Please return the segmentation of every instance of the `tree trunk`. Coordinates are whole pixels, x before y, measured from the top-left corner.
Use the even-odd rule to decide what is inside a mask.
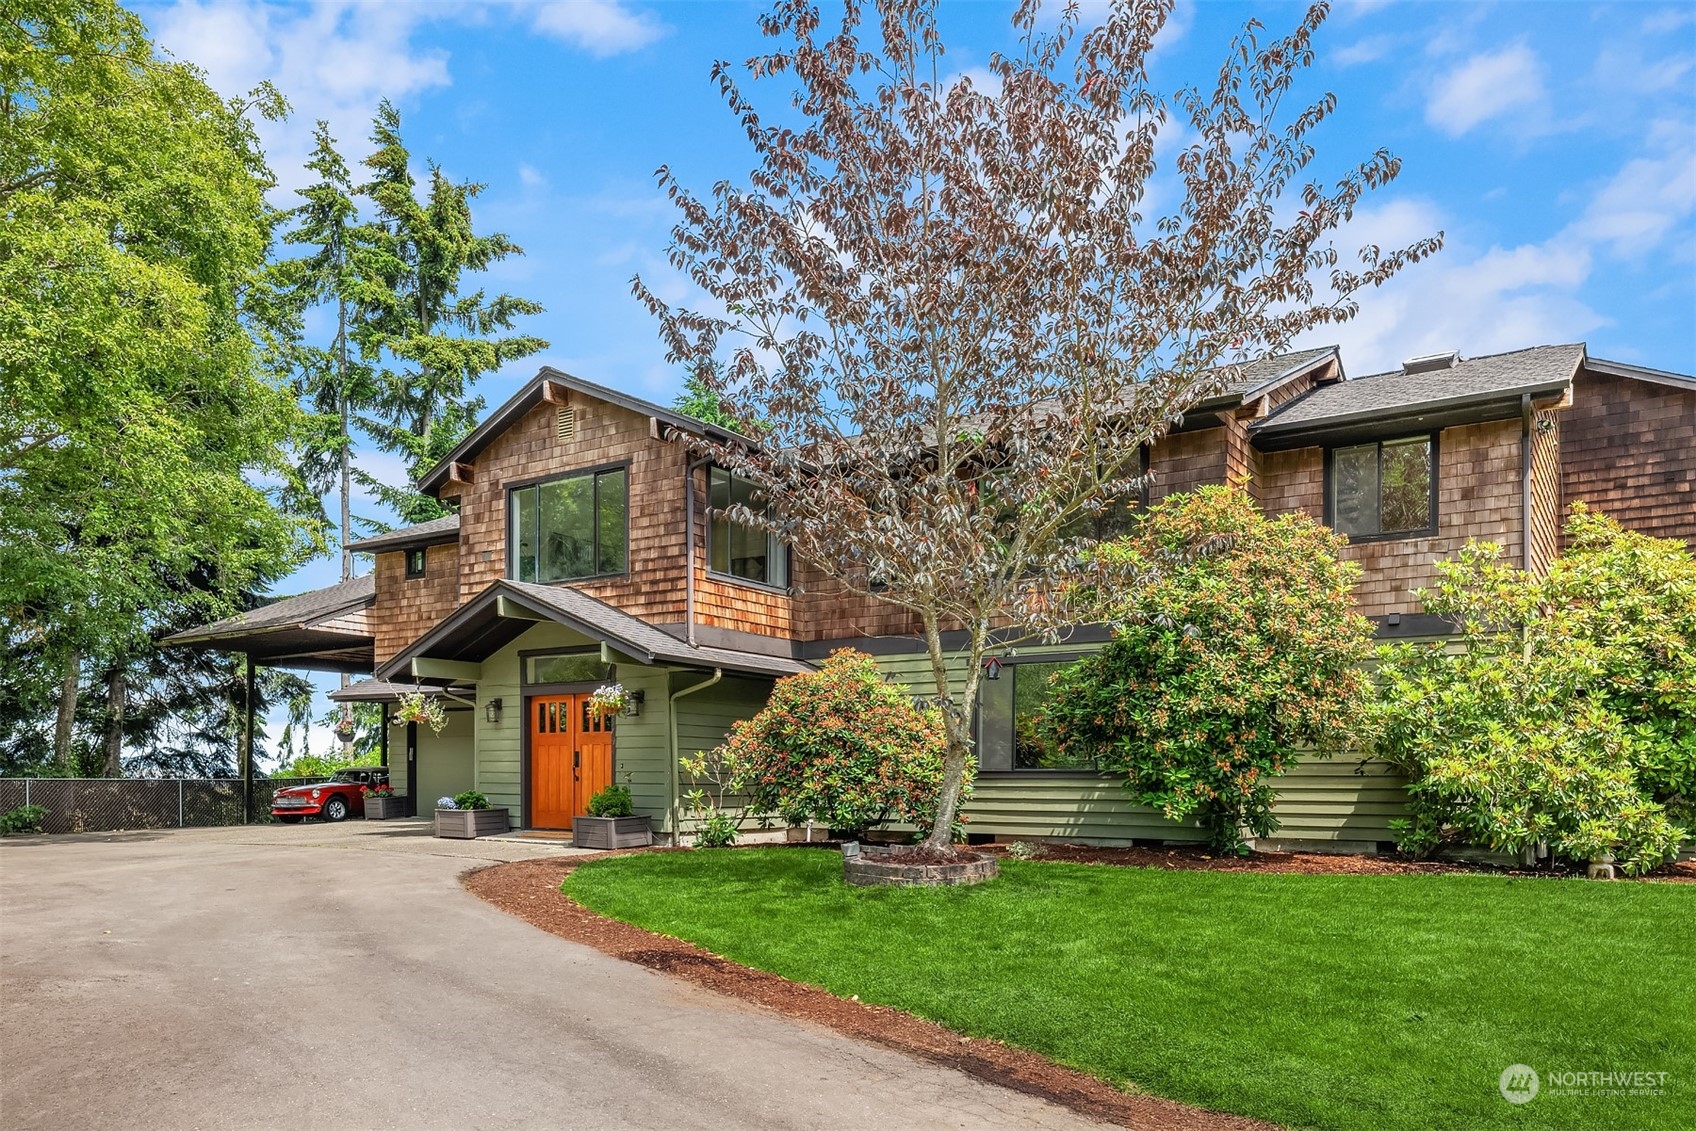
[[[119,667],[110,672],[107,679],[107,710],[104,749],[105,757],[103,775],[109,778],[117,778],[122,776],[123,723],[126,709],[127,687],[127,677],[123,668]]]
[[[72,747],[73,727],[78,697],[81,655],[79,650],[71,649],[66,658],[55,731],[55,759],[68,770],[73,768],[72,759],[73,754]]]
[[[926,616],[925,636],[945,729],[944,776],[939,794],[934,823],[923,845],[924,849],[944,853],[954,853],[953,825],[959,810],[959,801],[971,752],[970,707],[978,686],[977,674],[985,637],[974,631],[968,659],[968,673],[962,701],[957,703],[952,696],[939,625],[934,618]]]
[[[347,306],[345,297],[338,297],[337,366],[337,392],[340,409],[340,436],[339,467],[341,570],[340,579],[345,582],[352,578],[352,556],[349,547],[351,519],[351,450],[349,388],[347,365]],[[342,739],[343,760],[351,761],[353,749],[352,733],[350,728]],[[345,727],[351,728],[353,716],[352,704],[342,704],[340,718]],[[350,677],[345,671],[340,678],[340,686],[345,689],[349,685]]]

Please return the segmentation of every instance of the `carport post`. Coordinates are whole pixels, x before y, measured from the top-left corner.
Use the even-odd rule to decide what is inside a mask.
[[[179,828],[184,827],[184,784],[183,780],[180,776],[178,779],[178,799],[179,821]]]
[[[253,753],[255,702],[255,666],[251,653],[245,656],[245,682],[244,719],[241,740],[241,768],[243,784],[243,808],[244,824],[250,824],[252,819]]]

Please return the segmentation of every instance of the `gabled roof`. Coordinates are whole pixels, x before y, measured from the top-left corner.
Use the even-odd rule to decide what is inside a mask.
[[[613,389],[590,382],[545,365],[534,378],[492,413],[420,480],[418,489],[425,493],[435,492],[445,482],[452,464],[472,461],[496,438],[545,400],[547,385],[554,384],[589,397],[608,402],[690,433],[722,441],[757,445],[755,440],[719,426],[706,423],[676,411]]]
[[[247,612],[165,637],[161,644],[244,652],[267,665],[334,670],[370,670],[374,637],[369,621],[369,610],[375,599],[375,578],[367,575],[266,604]]]
[[[1655,369],[1626,363],[1616,362],[1590,357],[1585,362],[1585,370],[1612,376],[1624,377],[1690,391],[1696,391],[1696,376]]]
[[[382,666],[376,674],[386,680],[411,677],[411,660],[424,658],[480,660],[522,635],[535,621],[502,616],[500,604],[503,599],[541,619],[554,621],[642,662],[777,677],[811,670],[810,665],[792,658],[713,647],[695,646],[585,593],[563,585],[543,585],[500,578]]]
[[[447,689],[436,685],[387,681],[375,679],[366,679],[329,691],[327,696],[331,701],[341,703],[372,702],[395,702],[407,695],[440,696],[447,693]],[[455,698],[475,698],[475,690],[453,691]]]
[[[1334,345],[1264,357],[1240,367],[1240,377],[1195,407],[1202,409],[1249,401],[1271,392],[1291,380],[1333,359],[1338,360],[1340,373],[1340,348]]]
[[[365,553],[371,553],[420,547],[457,541],[460,522],[460,517],[456,512],[430,521],[401,528],[368,538],[348,543],[348,549]]]
[[[1399,371],[1361,377],[1324,386],[1298,397],[1252,427],[1255,445],[1265,449],[1299,445],[1377,425],[1417,421],[1437,427],[1472,419],[1482,420],[1517,414],[1520,397],[1560,393],[1567,389],[1586,357],[1583,343],[1546,346],[1458,361],[1453,367],[1410,373]]]

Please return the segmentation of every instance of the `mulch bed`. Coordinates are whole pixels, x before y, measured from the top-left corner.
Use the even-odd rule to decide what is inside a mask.
[[[1218,856],[1195,847],[1100,847],[1066,844],[1041,844],[1032,859],[1047,862],[1207,871],[1370,875],[1478,873],[1530,878],[1570,878],[1584,873],[1566,869],[1528,870],[1452,861],[1419,861],[1392,855],[1364,855],[1288,852],[1252,852],[1246,856]],[[1643,879],[1654,881],[1696,882],[1696,861],[1685,861],[1660,869]],[[1006,854],[1006,844],[978,848]]]
[[[626,853],[610,853],[589,857],[521,861],[491,866],[466,874],[464,884],[473,894],[549,933],[786,1015],[825,1026],[851,1038],[872,1042],[1057,1104],[1092,1118],[1141,1131],[1276,1131],[1271,1124],[1214,1112],[1151,1096],[1124,1092],[1097,1078],[1056,1064],[1039,1055],[989,1040],[969,1038],[900,1010],[836,997],[829,992],[731,962],[688,942],[656,934],[597,914],[572,901],[559,890],[564,878],[582,862]]]

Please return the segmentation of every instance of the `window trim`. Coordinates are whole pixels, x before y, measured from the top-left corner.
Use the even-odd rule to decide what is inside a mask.
[[[734,472],[715,464],[709,464],[706,469],[706,512],[701,523],[703,531],[703,559],[705,576],[712,580],[782,594],[793,593],[793,564],[792,547],[785,540],[777,539],[782,551],[785,577],[790,580],[781,585],[771,582],[748,578],[714,569],[712,564],[713,522],[711,501],[712,491],[712,474],[716,469],[736,479]],[[769,532],[765,532],[768,540],[775,536]]]
[[[404,580],[412,580],[423,579],[428,576],[428,547],[423,547],[407,548],[403,553]],[[416,553],[418,557],[418,567],[415,572],[413,565],[413,557]]]
[[[1123,775],[1095,767],[1020,767],[1015,763],[1011,768],[1003,770],[978,770],[974,777],[996,779],[1044,777],[1065,778],[1114,779]],[[1048,654],[1019,655],[1002,660],[1004,679],[1010,674],[1016,679],[1015,668],[1021,665],[1042,664],[1070,664],[1098,653],[1099,648]],[[981,749],[983,721],[982,703],[986,679],[980,677],[978,693],[972,707],[971,733],[974,755]]]
[[[630,546],[630,504],[632,493],[631,460],[624,460],[505,483],[503,521],[506,528],[506,579],[518,581],[517,531],[513,518],[513,496],[520,491],[572,478],[596,476],[603,473],[622,470],[625,476],[626,497],[624,518],[625,564],[623,570],[548,581],[537,580],[526,584],[561,585],[630,577],[632,568]],[[594,526],[593,554],[598,565],[600,557],[600,523],[597,509]]]
[[[1345,534],[1351,544],[1409,540],[1436,537],[1440,531],[1439,484],[1441,473],[1439,431],[1415,432],[1333,445],[1325,447],[1323,465],[1324,525],[1336,531],[1336,506],[1335,453],[1339,450],[1373,444],[1377,446],[1380,475],[1380,505],[1382,492],[1381,485],[1382,451],[1383,445],[1425,438],[1430,445],[1431,473],[1429,488],[1429,523],[1426,527],[1407,531],[1382,532],[1374,534]]]

